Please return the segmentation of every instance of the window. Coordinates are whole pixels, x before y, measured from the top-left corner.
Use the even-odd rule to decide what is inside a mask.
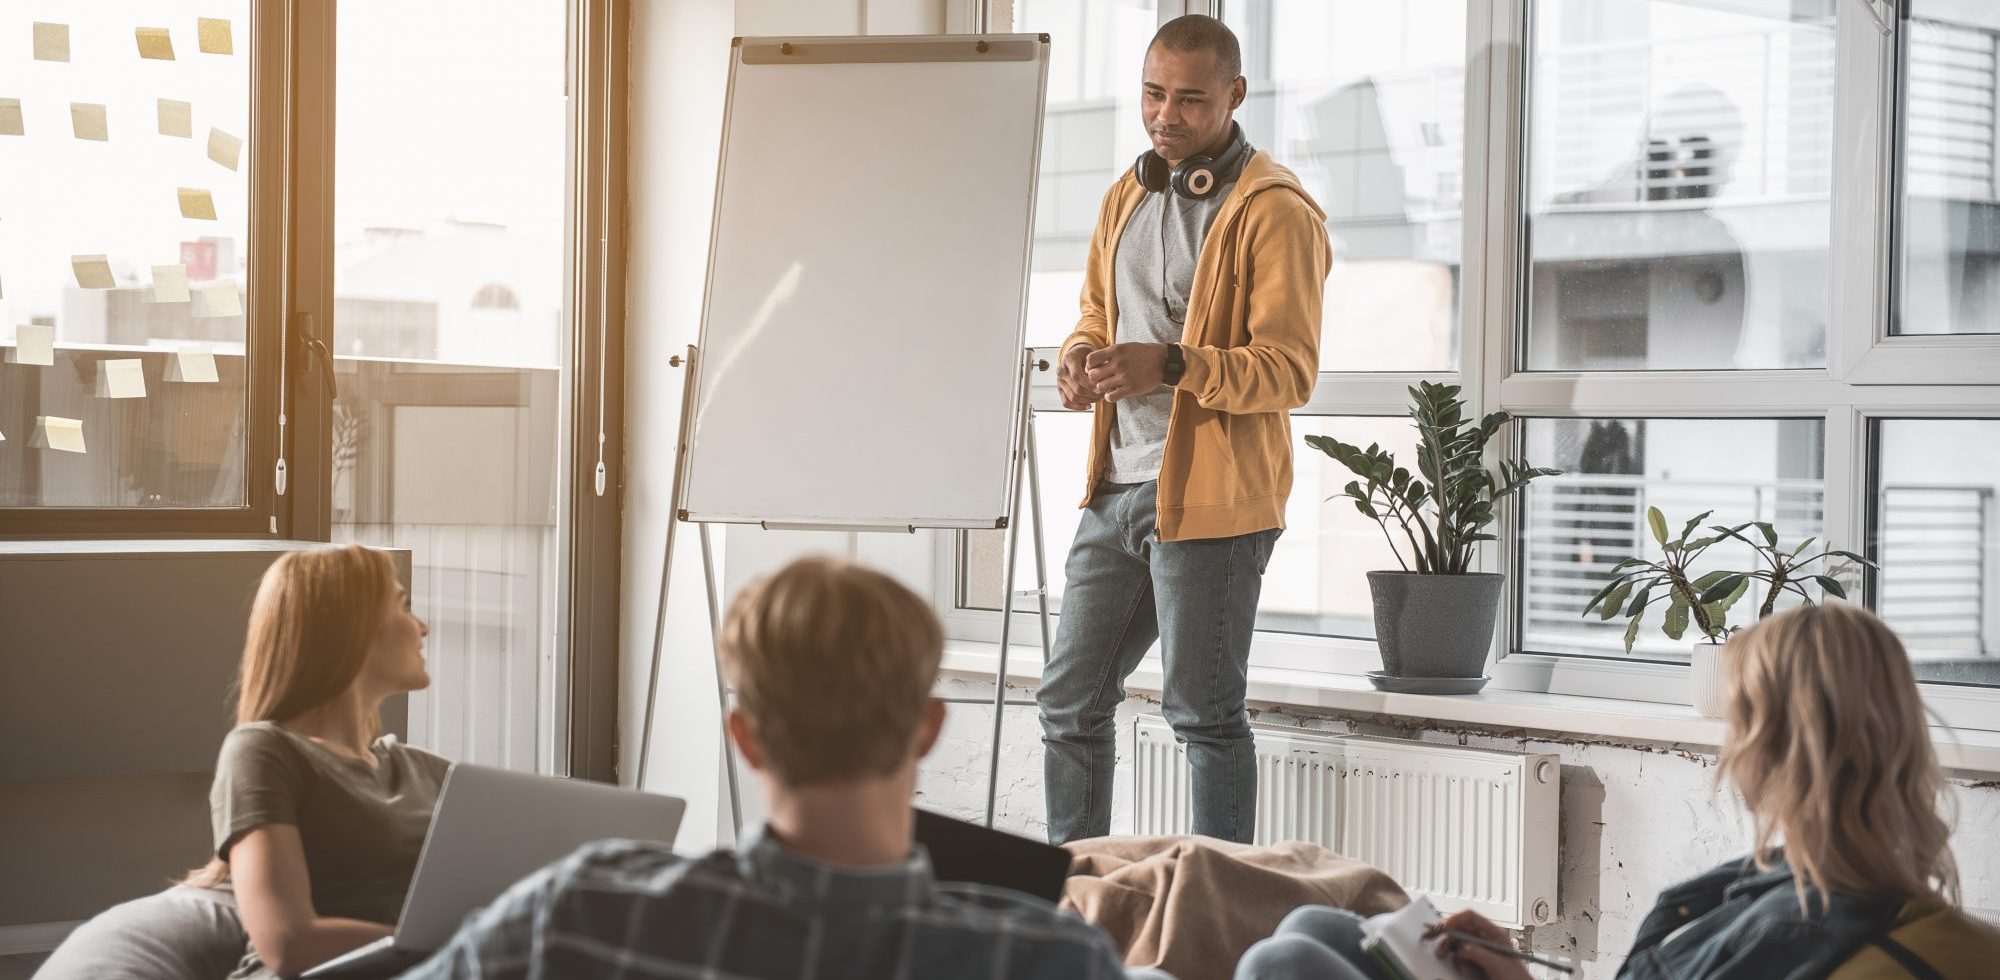
[[[1903,639],[1920,679],[1955,684],[2000,685],[2000,593],[1995,577],[2000,568],[2000,418],[1977,419],[1882,419],[1875,422],[1872,441],[1877,465],[1871,479],[1870,557],[1881,565],[1874,592],[1876,609]]]
[[[1050,34],[1051,41],[1028,305],[1027,342],[1032,346],[1057,346],[1075,326],[1085,259],[1105,190],[1148,146],[1137,109],[1144,46],[1158,28],[1158,15],[1153,0],[1017,0],[1014,30]]]
[[[1528,419],[1523,424],[1528,459],[1564,472],[1532,483],[1524,500],[1517,580],[1521,599],[1522,646],[1525,651],[1685,662],[1699,636],[1692,631],[1676,642],[1659,631],[1665,604],[1652,608],[1629,655],[1622,642],[1628,619],[1584,616],[1584,608],[1618,562],[1630,556],[1661,560],[1661,547],[1648,529],[1648,508],[1660,509],[1673,535],[1700,514],[1712,512],[1700,527],[1771,522],[1786,547],[1825,535],[1824,425],[1818,420],[1654,419]],[[1726,540],[1708,549],[1693,573],[1756,568],[1749,546]],[[1763,594],[1743,596],[1728,622],[1746,625]]]
[[[1407,0],[1388,4],[1370,0],[1264,0],[1226,5],[1223,17],[1242,43],[1249,92],[1237,116],[1249,140],[1296,173],[1327,215],[1335,262],[1326,290],[1320,361],[1324,371],[1453,371],[1457,366],[1462,190],[1464,182],[1465,0]]]
[[[1664,0],[1546,0],[1535,5],[1530,77],[1527,248],[1529,261],[1527,367],[1532,370],[1637,370],[1813,367],[1825,363],[1835,80],[1833,4],[1719,4]]]
[[[1419,377],[1460,385],[1477,413],[1506,410],[1523,420],[1496,449],[1566,472],[1537,482],[1510,509],[1478,564],[1512,579],[1494,683],[1502,687],[1652,700],[1685,698],[1674,673],[1691,651],[1648,622],[1628,653],[1621,623],[1581,616],[1611,565],[1629,554],[1658,555],[1644,516],[1655,505],[1676,525],[1712,509],[1708,523],[1771,522],[1787,545],[1812,537],[1873,557],[1880,572],[1843,571],[1851,596],[1877,609],[1905,635],[1932,704],[1951,724],[1990,729],[2000,609],[1987,585],[2000,561],[1992,504],[2000,471],[1980,448],[2000,437],[2000,348],[2000,260],[1999,156],[2000,15],[1945,0],[1911,0],[1901,21],[1859,4],[1692,0],[1535,0],[1505,9],[1445,0],[1231,0],[1174,4],[1153,22],[1184,12],[1218,14],[1242,40],[1250,93],[1239,117],[1252,141],[1294,170],[1326,209],[1337,265],[1329,283],[1320,384],[1292,427],[1405,451],[1408,383]],[[1266,581],[1252,663],[1355,673],[1375,666],[1365,571],[1397,567],[1379,530],[1335,496],[1349,477],[1299,441],[1287,526]],[[1047,550],[1058,596],[1088,425],[1036,390]],[[971,533],[957,553],[956,605],[967,614],[998,608],[1001,537]],[[1074,281],[1042,308],[1036,343],[1055,344],[1073,321]],[[1098,37],[1081,58],[1113,66],[1144,41],[1136,25],[1127,38]],[[1835,151],[1880,127],[1890,106],[1897,138],[1870,155]],[[1748,548],[1726,543],[1707,557],[1717,569],[1748,563]],[[969,639],[993,636],[963,615],[951,621]],[[1016,587],[1033,586],[1026,540]],[[1111,174],[1092,172],[1092,204]],[[1037,237],[1038,276],[1050,243]]]
[[[1901,137],[1901,187],[1900,274],[1896,334],[2000,334],[2000,226],[1993,217],[2000,206],[2000,156],[1996,156],[1996,137],[2000,131],[2000,12],[1990,5],[1911,0],[1902,38]]]
[[[334,274],[337,399],[334,406],[333,537],[412,549],[412,607],[431,626],[426,648],[433,684],[411,697],[411,741],[457,760],[530,769],[550,769],[559,740],[558,688],[567,660],[556,626],[565,529],[562,479],[570,469],[562,401],[574,380],[565,305],[565,5],[511,0],[469,17],[456,5],[345,3],[339,8]]]
[[[250,136],[253,63],[252,4],[247,0],[9,7],[0,16],[7,52],[0,65],[0,151],[7,161],[9,193],[0,240],[0,440],[0,532],[75,531],[82,520],[108,530],[141,526],[227,533],[264,533],[274,512],[270,487],[276,401],[249,360],[264,355],[273,324],[250,316],[275,280],[275,270],[253,262],[252,240],[271,228],[252,214],[253,180],[268,180]]]

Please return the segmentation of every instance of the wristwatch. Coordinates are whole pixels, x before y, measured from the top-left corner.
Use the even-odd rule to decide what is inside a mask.
[[[1181,346],[1177,343],[1168,343],[1166,347],[1165,359],[1163,367],[1162,382],[1168,386],[1178,386],[1185,371],[1186,366]]]

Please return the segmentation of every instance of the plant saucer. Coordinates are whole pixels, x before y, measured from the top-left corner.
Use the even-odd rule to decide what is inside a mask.
[[[1488,676],[1469,678],[1441,677],[1397,677],[1382,671],[1370,671],[1365,675],[1377,690],[1392,693],[1443,695],[1459,695],[1477,693],[1491,680]]]

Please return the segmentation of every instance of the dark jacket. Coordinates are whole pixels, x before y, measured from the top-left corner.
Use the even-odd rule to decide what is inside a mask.
[[[1642,923],[1633,950],[1617,976],[1623,980],[1812,980],[1824,977],[1887,926],[1902,903],[1898,900],[1823,893],[1809,888],[1803,911],[1790,867],[1783,860],[1760,872],[1750,858],[1729,862],[1662,892],[1656,905]]]

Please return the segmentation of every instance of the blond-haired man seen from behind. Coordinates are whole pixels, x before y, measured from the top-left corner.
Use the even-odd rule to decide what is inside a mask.
[[[737,846],[690,860],[658,844],[624,841],[597,842],[520,882],[492,905],[471,917],[447,948],[408,976],[505,978],[630,976],[764,978],[1106,978],[1126,975],[1118,955],[1100,930],[1036,898],[1001,889],[936,881],[924,850],[914,844],[911,804],[918,762],[937,741],[946,708],[931,695],[942,653],[942,629],[925,601],[883,574],[834,560],[807,558],[749,586],[730,608],[721,643],[724,666],[738,699],[727,719],[728,734],[766,789],[770,816]]]

